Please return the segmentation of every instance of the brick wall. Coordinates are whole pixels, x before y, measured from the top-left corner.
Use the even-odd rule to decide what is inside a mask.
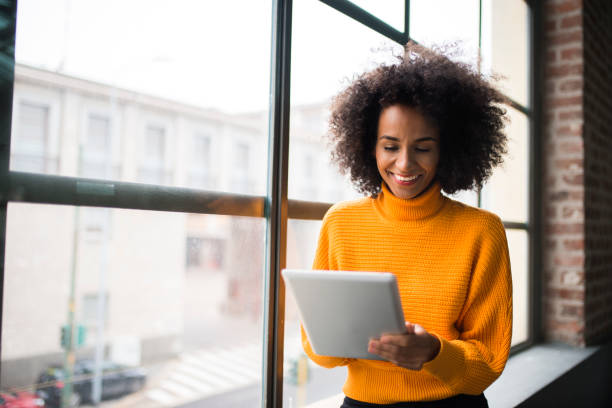
[[[546,0],[543,7],[544,49],[544,76],[542,154],[544,179],[543,204],[543,331],[546,339],[580,346],[611,338],[612,317],[610,300],[612,296],[612,212],[611,208],[612,198],[612,136],[609,125],[610,109],[610,55],[609,41],[610,29],[607,21],[603,21],[601,12],[610,12],[607,0],[586,1],[584,8],[581,0]]]
[[[584,127],[583,131],[584,145],[585,218],[585,338],[587,344],[601,342],[612,338],[612,46],[612,2],[608,0],[586,0],[584,4],[583,12],[584,20]]]

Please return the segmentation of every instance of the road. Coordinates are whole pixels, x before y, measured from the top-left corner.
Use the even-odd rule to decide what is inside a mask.
[[[193,408],[199,407],[238,408],[260,407],[261,397],[261,345],[251,344],[225,348],[217,347],[182,353],[176,358],[152,370],[145,389],[118,400],[108,401],[102,404],[104,408],[155,408],[170,407]],[[340,392],[346,373],[346,368],[329,370],[318,367],[308,362],[309,375],[307,383],[300,387],[290,384],[292,377],[288,363],[285,368],[284,407],[298,408],[310,403]],[[299,356],[294,350],[288,350],[287,358],[291,360]]]

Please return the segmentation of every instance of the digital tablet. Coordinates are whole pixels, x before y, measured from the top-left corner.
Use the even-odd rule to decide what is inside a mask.
[[[369,338],[379,338],[382,333],[402,333],[406,331],[404,317],[395,276],[390,273],[284,269],[282,273],[287,288],[295,299],[300,318],[314,352],[319,355],[352,358],[383,360],[378,356],[367,352]]]

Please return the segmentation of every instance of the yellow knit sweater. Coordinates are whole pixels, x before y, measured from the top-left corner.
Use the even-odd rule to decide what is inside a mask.
[[[383,190],[376,199],[368,198],[334,205],[324,217],[313,269],[392,272],[396,275],[406,320],[421,325],[442,342],[439,354],[419,371],[413,371],[396,366],[389,362],[321,356],[314,353],[302,329],[303,349],[315,363],[325,367],[348,365],[348,376],[342,391],[350,398],[371,403],[386,404],[403,401],[421,401],[442,399],[458,394],[480,394],[500,375],[508,358],[512,328],[512,288],[508,250],[504,227],[498,217],[486,211],[470,207],[443,196],[437,183],[415,199],[405,200],[395,197],[383,184]]]

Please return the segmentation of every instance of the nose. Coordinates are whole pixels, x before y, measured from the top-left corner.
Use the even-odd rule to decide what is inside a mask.
[[[406,171],[410,169],[412,167],[413,159],[412,154],[409,149],[408,149],[401,151],[396,160],[396,165],[398,169],[402,171]]]

